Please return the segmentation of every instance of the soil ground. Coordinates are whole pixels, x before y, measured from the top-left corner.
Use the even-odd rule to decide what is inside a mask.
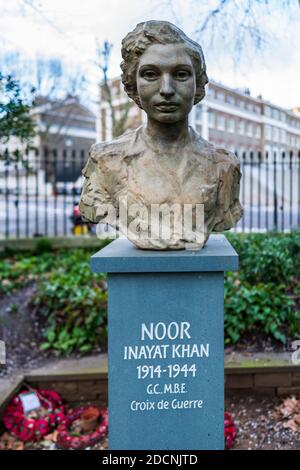
[[[237,395],[226,398],[225,407],[226,411],[230,413],[234,420],[237,431],[237,436],[232,450],[300,450],[300,432],[294,432],[290,429],[284,427],[286,421],[283,417],[279,417],[276,411],[276,407],[282,403],[283,399],[276,397],[272,397],[244,396]]]

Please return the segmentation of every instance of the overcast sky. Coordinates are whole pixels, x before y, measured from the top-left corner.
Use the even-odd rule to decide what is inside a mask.
[[[161,0],[38,0],[0,0],[0,54],[10,51],[20,51],[21,57],[34,59],[37,55],[48,57],[60,57],[75,69],[79,67],[81,71],[85,73],[92,85],[92,94],[96,89],[95,85],[100,77],[94,64],[95,59],[96,37],[101,43],[106,39],[114,44],[111,60],[109,74],[114,77],[120,74],[120,44],[122,39],[138,22],[151,19],[162,19],[171,21],[183,29],[187,35],[193,37],[201,0],[177,0],[171,1]],[[207,64],[208,76],[230,87],[249,87],[253,96],[262,94],[264,98],[286,108],[300,106],[300,10],[295,2],[295,7],[291,9],[291,15],[285,15],[275,9],[268,18],[262,19],[261,25],[266,25],[270,34],[270,42],[263,53],[259,54],[254,50],[239,63],[234,65],[232,60],[232,52],[225,47],[221,37],[215,32],[218,47],[212,52],[204,37],[200,42],[203,46]],[[274,4],[279,4],[281,0],[273,0]],[[209,0],[213,6],[217,1]]]

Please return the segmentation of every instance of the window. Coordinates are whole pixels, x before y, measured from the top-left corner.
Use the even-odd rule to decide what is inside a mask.
[[[215,120],[214,113],[211,111],[209,111],[208,114],[209,127],[212,128],[216,127],[215,126]]]
[[[65,140],[65,145],[66,147],[70,147],[74,144],[73,143],[72,139],[68,139],[70,138],[66,139]]]
[[[200,121],[202,117],[202,107],[201,105],[199,106],[200,105],[196,106],[196,110],[195,117],[196,121]]]
[[[217,95],[216,96],[218,100],[223,101],[225,100],[225,96],[223,92],[221,91],[217,91]]]
[[[210,97],[214,97],[214,92],[213,88],[212,88],[209,86],[208,85],[207,92],[207,96]]]
[[[274,141],[278,141],[278,129],[279,128],[273,127],[272,132],[272,136]]]
[[[253,129],[251,128],[253,127],[252,124],[253,123],[248,123],[247,126],[247,134],[248,136],[252,136]]]
[[[239,134],[243,135],[245,132],[245,123],[244,121],[240,121],[239,124],[238,130]]]
[[[227,95],[227,103],[232,104],[230,105],[234,105],[234,97],[231,95]]]
[[[282,129],[281,128],[280,135],[280,139],[282,143],[285,143],[286,141],[286,131]]]
[[[227,123],[227,128],[229,132],[233,133],[235,129],[235,123],[233,118],[228,118]]]
[[[220,130],[224,130],[225,128],[225,120],[224,116],[220,115],[218,115],[217,118],[217,128]]]
[[[271,115],[271,108],[269,106],[265,106],[265,115],[270,117]]]
[[[269,125],[265,125],[265,138],[269,140],[270,140],[271,130],[270,126]]]
[[[285,113],[281,111],[280,116],[281,121],[284,122],[286,121],[286,114]]]

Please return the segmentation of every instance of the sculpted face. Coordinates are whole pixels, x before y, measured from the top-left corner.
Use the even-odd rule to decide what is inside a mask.
[[[137,73],[137,89],[142,107],[149,117],[159,122],[166,123],[174,123],[185,119],[189,113],[193,106],[196,89],[196,79],[192,60],[182,44],[153,44],[143,53],[139,61]]]

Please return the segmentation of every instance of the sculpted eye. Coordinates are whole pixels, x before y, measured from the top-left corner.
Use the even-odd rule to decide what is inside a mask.
[[[158,77],[158,73],[154,70],[145,70],[144,72],[143,70],[142,77],[145,78],[145,79],[150,81],[152,80],[156,80]]]
[[[189,78],[191,74],[190,73],[188,70],[177,70],[175,73],[175,78],[179,79],[180,80],[185,80]]]

